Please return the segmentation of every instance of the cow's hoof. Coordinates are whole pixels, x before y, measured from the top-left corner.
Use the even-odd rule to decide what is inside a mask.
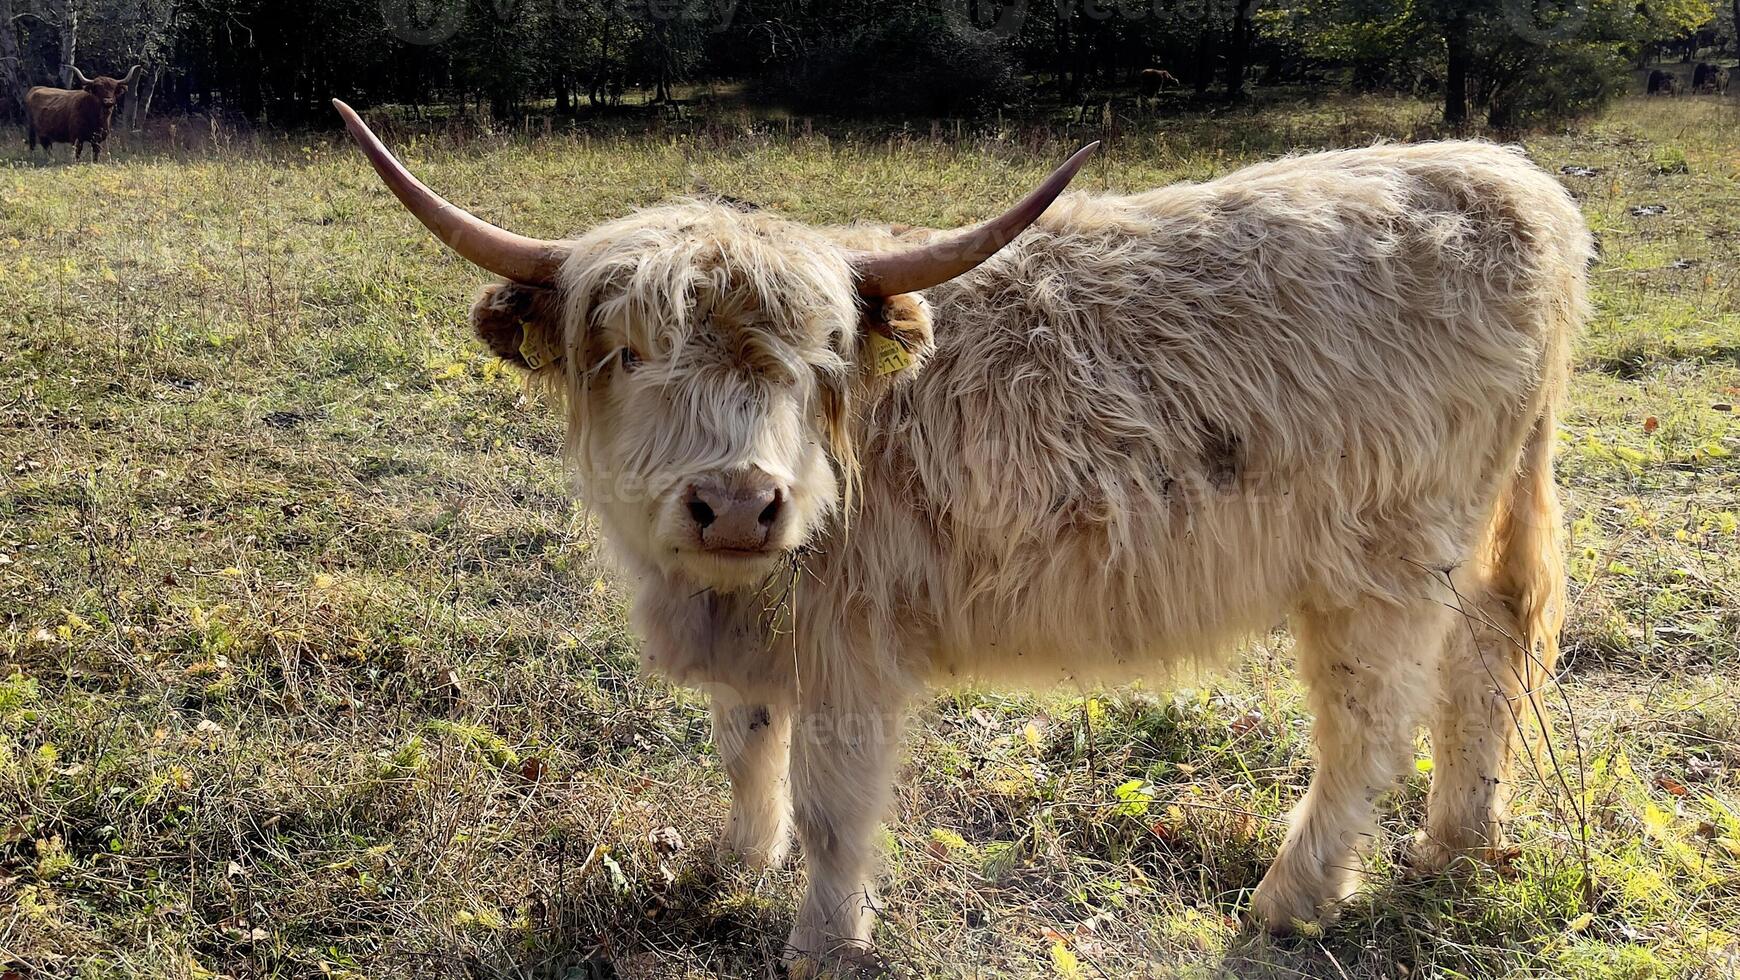
[[[1414,877],[1432,877],[1441,874],[1460,858],[1464,856],[1464,852],[1447,844],[1423,830],[1415,833],[1406,846],[1402,862],[1408,874]]]
[[[721,864],[739,864],[754,870],[769,870],[781,868],[787,863],[791,853],[791,846],[788,840],[774,844],[746,844],[733,841],[727,837],[719,842],[718,851]]]
[[[1277,873],[1277,869],[1272,868],[1253,893],[1245,918],[1251,923],[1276,936],[1320,934],[1324,925],[1333,921],[1347,889],[1331,886],[1327,881],[1301,882]]]
[[[1517,849],[1507,846],[1501,833],[1497,845],[1480,844],[1457,846],[1423,830],[1416,833],[1406,846],[1402,860],[1403,865],[1409,875],[1418,878],[1433,877],[1448,872],[1454,873],[1471,871],[1481,864],[1503,869],[1518,855]]]
[[[718,849],[723,859],[736,862],[758,870],[779,868],[785,864],[791,854],[792,840],[789,825],[784,821],[764,819],[744,819],[734,807],[732,814],[728,817],[723,835],[718,843]]]
[[[872,980],[893,975],[889,963],[877,955],[865,943],[830,940],[822,936],[805,936],[802,929],[794,930],[784,958],[787,974],[793,980]],[[807,950],[797,947],[799,942],[813,942],[820,944]]]

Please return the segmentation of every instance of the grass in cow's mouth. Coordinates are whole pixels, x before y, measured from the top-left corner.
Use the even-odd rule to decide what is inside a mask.
[[[638,678],[621,597],[596,553],[596,529],[563,492],[558,423],[460,329],[477,276],[391,206],[337,135],[208,150],[179,141],[112,145],[102,167],[0,168],[0,797],[0,957],[48,976],[765,976],[789,925],[797,877],[719,863],[710,850],[727,802],[701,699]],[[1307,724],[1282,635],[1267,638],[1233,674],[1178,691],[1078,695],[943,694],[921,711],[885,843],[888,871],[878,943],[896,976],[1733,976],[1740,958],[1740,437],[1732,407],[1740,397],[1740,147],[1729,102],[1692,97],[1627,103],[1580,131],[1526,139],[1531,155],[1573,188],[1601,239],[1596,320],[1582,347],[1560,466],[1572,530],[1573,594],[1564,683],[1551,700],[1559,754],[1520,781],[1515,850],[1496,866],[1412,882],[1384,839],[1368,892],[1328,931],[1278,942],[1236,922],[1310,770]],[[993,212],[1055,161],[1066,134],[958,144],[743,137],[700,136],[417,144],[415,166],[487,215],[528,234],[560,234],[703,183],[809,220],[881,219],[954,226]],[[1082,176],[1090,189],[1204,178],[1293,146],[1352,145],[1414,133],[1433,110],[1407,101],[1359,100],[1125,133]],[[1422,742],[1417,772],[1388,805],[1387,834],[1417,825],[1431,762]]]

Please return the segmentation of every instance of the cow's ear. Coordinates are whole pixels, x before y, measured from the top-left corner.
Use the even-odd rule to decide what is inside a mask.
[[[503,360],[528,370],[534,370],[560,363],[565,355],[562,302],[558,291],[510,282],[500,282],[484,287],[473,305],[470,316],[472,328],[494,354]]]
[[[859,334],[859,353],[860,373],[880,385],[902,383],[917,375],[935,348],[930,307],[920,294],[909,293],[872,301],[865,307]]]

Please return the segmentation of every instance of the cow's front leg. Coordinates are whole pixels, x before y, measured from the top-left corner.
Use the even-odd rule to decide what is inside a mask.
[[[875,829],[888,804],[906,701],[905,693],[879,696],[873,681],[855,685],[846,694],[808,691],[793,729],[792,780],[795,822],[809,874],[808,890],[798,912],[788,949],[789,958],[817,962],[840,957],[851,958],[868,953],[874,917]]]
[[[1289,830],[1277,857],[1252,897],[1251,916],[1271,931],[1282,932],[1334,918],[1339,904],[1358,886],[1364,853],[1375,836],[1375,804],[1413,757],[1414,732],[1434,694],[1438,654],[1449,626],[1449,611],[1440,603],[1422,600],[1397,604],[1372,598],[1350,609],[1300,614],[1294,620],[1300,670],[1308,686],[1308,700],[1314,712],[1318,768],[1306,794],[1293,813]]]
[[[765,867],[783,864],[790,851],[791,816],[790,793],[787,776],[790,751],[791,709],[782,700],[748,696],[722,685],[710,689],[715,745],[731,781],[732,802],[723,841],[726,847],[750,864]]]

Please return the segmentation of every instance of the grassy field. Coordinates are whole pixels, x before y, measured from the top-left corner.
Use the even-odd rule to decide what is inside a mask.
[[[0,972],[10,977],[763,977],[774,973],[802,872],[750,873],[712,859],[727,794],[700,698],[638,677],[619,593],[588,517],[565,497],[555,420],[461,332],[463,309],[480,278],[421,231],[332,136],[270,141],[184,126],[85,166],[32,166],[11,131],[0,164]],[[1740,111],[1732,99],[1631,100],[1586,126],[1524,141],[1577,194],[1602,242],[1597,317],[1584,343],[1560,458],[1572,526],[1573,600],[1552,750],[1523,781],[1511,860],[1467,877],[1407,882],[1391,863],[1422,812],[1430,754],[1386,805],[1387,833],[1367,891],[1327,933],[1278,942],[1240,928],[1236,916],[1282,837],[1281,817],[1310,776],[1308,725],[1282,633],[1259,645],[1239,671],[1188,690],[1045,695],[945,694],[923,707],[885,837],[887,910],[877,937],[896,977],[1733,977],[1740,967],[1740,529]],[[821,222],[861,218],[948,225],[988,215],[1051,165],[1080,134],[821,133],[719,125],[695,131],[419,138],[405,155],[436,186],[521,232],[559,235],[629,208],[706,187]],[[1280,151],[1428,135],[1429,105],[1368,100],[1125,129],[1082,177],[1087,188],[1137,188],[1213,175]],[[668,826],[682,846],[652,842]]]

